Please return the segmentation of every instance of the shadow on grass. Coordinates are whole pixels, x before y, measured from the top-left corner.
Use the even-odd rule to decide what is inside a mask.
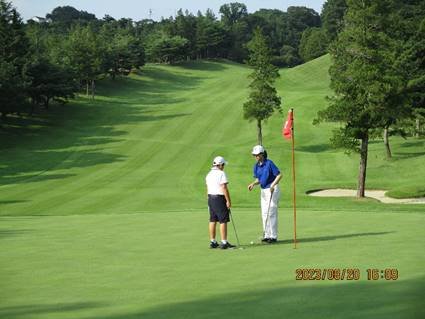
[[[91,316],[86,319],[146,319],[171,318],[176,319],[185,318],[210,319],[223,318],[241,319],[252,318],[294,318],[299,319],[322,318],[342,318],[346,319],[363,318],[385,319],[390,318],[425,318],[425,310],[423,303],[423,296],[425,292],[425,281],[424,277],[406,280],[400,279],[396,281],[380,281],[368,282],[364,270],[359,281],[335,281],[331,284],[323,281],[297,281],[293,281],[290,286],[286,286],[282,283],[278,289],[249,290],[233,293],[217,292],[213,297],[178,303],[172,302],[144,311],[105,316]],[[280,271],[284,271],[284,263]]]
[[[213,60],[202,60],[201,62],[197,61],[184,62],[176,64],[174,65],[188,69],[204,71],[222,71],[226,69],[226,68],[223,64]]]
[[[123,141],[126,131],[116,129],[117,126],[133,124],[137,125],[146,122],[158,122],[191,115],[187,113],[158,113],[173,104],[184,102],[184,99],[176,99],[174,94],[178,91],[186,90],[196,87],[203,78],[177,73],[159,68],[150,68],[144,71],[142,77],[124,78],[114,81],[108,79],[98,84],[98,94],[104,94],[93,100],[86,98],[80,98],[65,105],[54,105],[49,111],[41,110],[33,117],[9,117],[0,130],[0,165],[1,169],[0,186],[17,183],[23,183],[53,179],[62,179],[72,176],[72,174],[55,174],[55,170],[86,167],[101,164],[108,164],[125,160],[126,156],[103,151],[100,147]]]
[[[197,87],[206,77],[193,76],[195,75],[170,72],[170,69],[165,70],[165,68],[148,66],[140,72],[141,77],[130,77],[120,78],[119,80],[105,79],[101,84],[97,90],[98,94],[107,96],[117,101],[136,103],[135,102],[145,105],[168,104],[180,103],[186,101],[183,99],[176,99],[173,95],[177,92],[189,90]]]
[[[0,205],[15,204],[20,203],[24,203],[29,201],[26,200],[0,200]]]
[[[400,145],[401,148],[419,147],[425,147],[425,139],[420,140],[419,138],[418,140],[412,141],[412,140],[404,142],[401,144]]]
[[[5,176],[0,176],[0,183],[1,185],[25,183],[30,182],[37,182],[51,180],[55,180],[62,179],[68,177],[75,176],[75,174],[51,174],[47,175],[43,174],[39,173],[41,174],[34,174],[27,176],[11,176],[13,177]]]
[[[389,160],[394,161],[401,160],[419,157],[425,155],[425,152],[423,151],[425,147],[425,140],[414,140],[410,137],[408,141],[404,141],[399,145],[399,149],[397,151],[393,152],[393,157]]]
[[[397,152],[394,156],[393,154],[392,160],[396,160],[405,159],[413,158],[423,156],[425,155],[425,152]]]
[[[11,307],[6,307],[0,308],[0,318],[16,319],[23,318],[33,318],[37,315],[37,318],[43,318],[47,315],[57,314],[59,315],[63,313],[70,313],[81,310],[90,309],[101,307],[105,305],[99,303],[86,302],[82,303],[63,303],[48,305],[27,305]]]
[[[58,180],[74,176],[76,174],[56,173],[52,173],[57,169],[66,170],[76,167],[80,168],[103,164],[107,164],[124,160],[124,156],[117,154],[111,154],[98,151],[59,151],[51,150],[47,151],[39,150],[29,150],[31,153],[31,160],[23,161],[11,159],[10,163],[3,161],[7,167],[2,170],[2,175],[0,175],[0,185],[15,184],[21,183],[36,182],[51,180]],[[80,140],[77,144],[81,142]]]
[[[333,148],[328,144],[317,144],[315,145],[298,146],[297,145],[296,150],[303,152],[314,153],[318,153],[327,151],[332,150],[336,150]]]
[[[13,237],[27,234],[32,231],[31,230],[23,229],[19,230],[0,230],[0,239],[1,239],[9,237]],[[1,319],[1,315],[0,317]]]
[[[393,233],[395,233],[395,231],[388,231],[386,232],[374,232],[360,233],[340,235],[330,236],[315,237],[305,238],[297,238],[297,243],[305,243],[314,242],[329,241],[348,238],[368,236],[376,236],[385,235]],[[258,243],[251,245],[247,245],[244,247],[258,247],[271,246],[283,244],[291,244],[293,243],[293,239],[289,239],[287,240],[279,240],[276,242],[272,244],[268,244]]]
[[[369,236],[376,236],[385,235],[393,233],[395,233],[395,231],[388,231],[386,232],[369,232],[363,233],[347,234],[343,235],[327,236],[318,237],[304,238],[297,238],[297,243],[306,243],[313,242],[328,241],[341,239],[350,238]],[[278,241],[277,244],[286,244],[294,242],[291,240],[281,240],[283,241]]]

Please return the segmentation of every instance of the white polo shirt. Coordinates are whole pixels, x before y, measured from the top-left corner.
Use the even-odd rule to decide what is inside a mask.
[[[213,195],[224,195],[222,188],[222,185],[228,183],[227,177],[224,171],[223,171],[216,167],[213,167],[206,177],[206,182],[207,186],[208,194]]]

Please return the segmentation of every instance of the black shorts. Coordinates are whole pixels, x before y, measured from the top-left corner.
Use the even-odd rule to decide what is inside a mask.
[[[208,203],[210,215],[210,222],[217,222],[217,220],[220,224],[229,222],[230,221],[229,216],[229,210],[226,205],[226,200],[224,195],[210,195],[209,193],[208,198]]]

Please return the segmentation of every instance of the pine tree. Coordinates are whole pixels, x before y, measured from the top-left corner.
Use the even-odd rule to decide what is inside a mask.
[[[272,55],[264,37],[260,29],[258,27],[254,32],[253,38],[248,44],[248,48],[250,52],[248,64],[253,67],[253,71],[249,76],[252,80],[250,87],[251,90],[248,101],[244,103],[243,108],[244,114],[244,118],[250,120],[248,121],[256,120],[257,124],[257,138],[258,144],[263,145],[262,130],[262,121],[266,120],[273,114],[275,110],[281,112],[281,100],[277,93],[277,92],[273,85],[276,79],[279,75],[277,68],[271,64]]]
[[[334,145],[342,147],[349,151],[355,150],[360,153],[360,165],[359,170],[357,196],[364,198],[366,178],[368,148],[369,140],[378,129],[382,129],[389,117],[394,114],[394,107],[398,105],[399,93],[403,91],[403,81],[394,65],[396,43],[388,35],[386,31],[391,25],[391,0],[348,0],[348,9],[345,19],[345,27],[331,47],[332,65],[330,69],[331,81],[331,87],[336,94],[330,99],[330,104],[328,108],[318,113],[318,121],[333,121],[341,123],[341,128],[334,131],[332,141]]]

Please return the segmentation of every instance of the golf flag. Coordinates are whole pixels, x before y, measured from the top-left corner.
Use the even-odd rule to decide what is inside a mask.
[[[288,113],[288,117],[282,129],[282,134],[284,138],[292,141],[292,171],[293,193],[293,210],[294,218],[293,216],[294,226],[294,248],[296,249],[297,245],[296,224],[296,186],[295,163],[295,141],[294,126],[293,109],[291,108]]]
[[[293,113],[292,108],[288,113],[288,117],[284,125],[282,130],[282,134],[285,139],[291,140],[292,138],[293,119]]]

